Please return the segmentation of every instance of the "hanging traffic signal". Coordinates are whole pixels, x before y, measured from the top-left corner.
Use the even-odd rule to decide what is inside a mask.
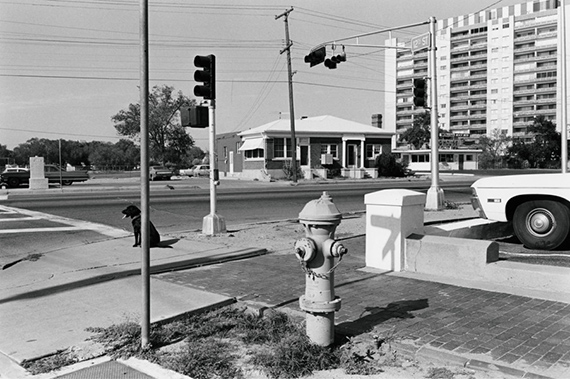
[[[208,107],[204,106],[194,106],[190,107],[181,107],[180,109],[181,127],[201,128],[205,128],[209,127],[209,111]]]
[[[323,46],[321,47],[311,51],[308,55],[305,56],[304,60],[306,63],[310,63],[310,67],[312,67],[321,63],[325,61],[326,52],[326,48],[327,47]]]
[[[413,80],[413,102],[414,106],[419,107],[426,107],[427,103],[427,84],[425,78],[417,78]]]
[[[331,58],[327,58],[324,63],[327,68],[332,69],[336,69],[337,65],[338,64],[346,61],[346,54],[343,46],[343,52],[337,55],[333,55]]]
[[[203,85],[196,85],[194,88],[194,95],[210,100],[214,100],[216,98],[215,89],[215,55],[202,56],[196,55],[194,61],[194,66],[198,68],[202,68],[202,70],[196,70],[194,73],[194,80],[203,83]]]

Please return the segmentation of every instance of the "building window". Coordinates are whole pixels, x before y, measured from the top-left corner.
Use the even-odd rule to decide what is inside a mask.
[[[291,158],[292,156],[292,146],[291,139],[289,138],[275,138],[274,141],[274,157],[277,158]]]
[[[241,145],[241,141],[237,142],[236,141],[235,151],[238,153],[236,154],[241,154],[241,151],[239,149]]]
[[[370,145],[366,145],[366,155],[367,159],[374,159],[379,155],[382,153],[382,145],[380,144],[368,144]]]
[[[443,163],[444,162],[454,162],[454,155],[452,154],[440,154],[439,157],[439,162]]]
[[[414,163],[422,163],[429,162],[430,160],[430,155],[428,154],[412,154],[411,157],[411,161]]]
[[[338,145],[336,144],[321,144],[321,154],[330,154],[332,155],[334,159],[338,159]]]
[[[262,149],[255,149],[253,150],[246,150],[244,151],[244,155],[245,159],[260,159],[264,158],[264,150]]]
[[[471,154],[466,154],[465,157],[465,161],[472,162],[473,160],[473,155]]]
[[[223,156],[226,160],[228,157],[228,150],[227,146],[223,146]]]

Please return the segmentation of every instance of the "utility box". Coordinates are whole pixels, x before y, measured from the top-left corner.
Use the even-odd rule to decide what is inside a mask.
[[[209,111],[208,107],[204,106],[195,106],[193,107],[181,107],[180,110],[181,124],[183,127],[200,128],[205,128],[209,127]]]

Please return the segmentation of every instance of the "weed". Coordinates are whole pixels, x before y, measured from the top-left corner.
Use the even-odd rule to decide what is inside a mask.
[[[446,368],[439,367],[435,368],[430,368],[426,376],[427,379],[453,379],[455,375],[454,374],[451,370],[450,370]]]
[[[66,366],[76,363],[78,361],[75,355],[74,355],[67,350],[65,350],[49,356],[35,360],[31,361],[26,361],[22,363],[22,367],[29,371],[31,374],[36,375],[43,373],[47,373],[60,368]]]
[[[114,358],[137,356],[196,379],[236,378],[243,379],[249,369],[262,371],[271,378],[297,378],[309,375],[314,371],[345,367],[347,373],[370,374],[382,372],[381,365],[387,362],[381,358],[385,355],[372,340],[367,350],[362,350],[365,345],[361,344],[357,347],[350,343],[343,347],[323,347],[312,343],[306,334],[303,323],[281,312],[266,312],[266,317],[259,317],[239,307],[227,307],[216,310],[189,316],[164,325],[152,325],[150,333],[151,349],[141,350],[141,330],[138,323],[129,321],[104,328],[93,327],[87,330],[95,334],[90,339],[103,345],[106,354]],[[27,368],[36,373],[47,372],[75,362],[75,356],[62,353]]]
[[[172,354],[159,354],[156,358],[156,362],[162,366],[169,369],[196,379],[225,378],[234,378],[239,379],[243,378],[240,368],[236,364],[237,357],[232,353],[233,349],[232,344],[218,339],[209,338],[207,339],[201,339],[187,343],[184,348],[177,352]]]
[[[452,210],[459,209],[459,205],[457,203],[446,200],[444,200],[444,208],[448,210]]]

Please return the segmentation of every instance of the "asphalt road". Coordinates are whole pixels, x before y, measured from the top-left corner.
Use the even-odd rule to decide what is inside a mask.
[[[25,189],[17,196],[10,200],[2,201],[0,205],[40,212],[51,216],[47,218],[14,220],[0,223],[0,263],[55,250],[62,247],[94,242],[109,237],[109,233],[96,227],[79,228],[61,231],[61,226],[72,225],[78,220],[104,225],[131,233],[130,221],[122,218],[121,212],[128,204],[140,204],[140,191],[135,185],[125,186],[124,182],[93,182],[72,188],[51,189],[49,195],[26,194]],[[297,218],[300,212],[309,201],[319,198],[323,191],[328,191],[340,211],[346,213],[365,211],[364,194],[387,188],[406,188],[425,192],[430,185],[429,181],[403,182],[376,182],[343,183],[320,185],[285,186],[242,183],[218,187],[217,212],[225,218],[228,231],[232,231],[232,226],[246,223]],[[151,220],[162,234],[202,229],[203,217],[210,213],[209,179],[193,179],[189,181],[152,182],[150,194]],[[501,258],[532,263],[570,266],[570,252],[567,248],[550,253],[526,249],[515,239],[500,241]],[[463,204],[470,202],[470,179],[456,182],[449,181],[442,184],[447,202]],[[21,228],[17,233],[5,232]],[[59,230],[54,232],[52,227]]]

